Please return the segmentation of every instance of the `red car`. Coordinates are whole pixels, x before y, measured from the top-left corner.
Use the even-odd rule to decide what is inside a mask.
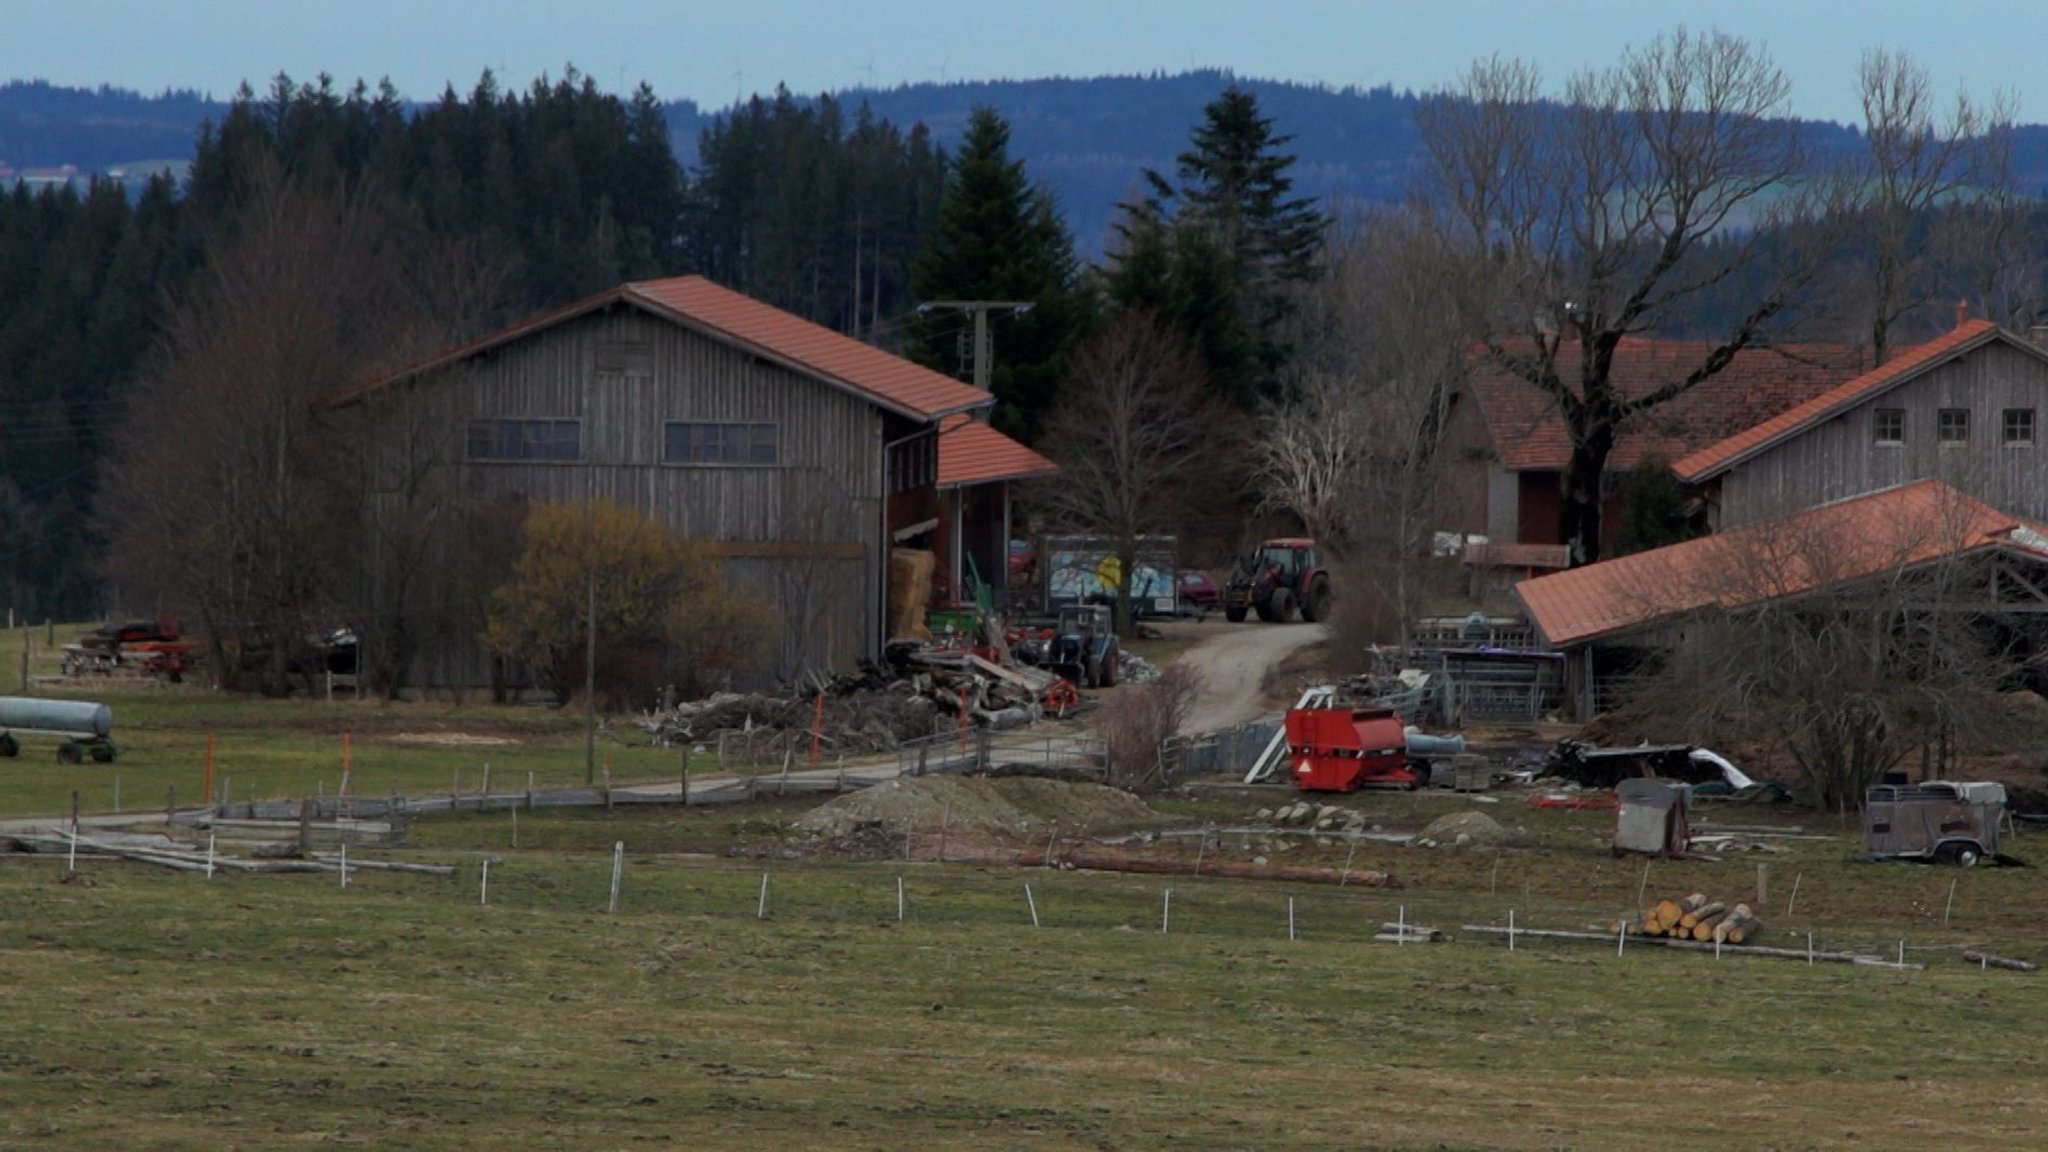
[[[1182,615],[1204,615],[1218,607],[1221,597],[1221,588],[1205,571],[1184,569],[1176,573],[1177,594]]]

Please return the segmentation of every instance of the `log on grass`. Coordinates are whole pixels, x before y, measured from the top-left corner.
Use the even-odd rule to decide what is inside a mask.
[[[1970,950],[1962,953],[1964,961],[1984,967],[1993,967],[2012,971],[2033,972],[2038,970],[2038,964],[2028,961],[1998,956],[1978,951]]]
[[[399,872],[445,877],[453,876],[456,870],[453,866],[359,859],[349,861],[350,871],[360,869]],[[330,853],[315,853],[313,859],[319,862],[339,866],[338,855]]]
[[[1678,926],[1689,930],[1697,927],[1703,920],[1720,915],[1726,908],[1725,903],[1716,901],[1702,904],[1683,915],[1678,922]]]
[[[1723,910],[1701,918],[1688,933],[1693,940],[1707,940],[1711,939],[1718,925],[1724,922],[1729,913]]]
[[[1718,942],[1739,944],[1762,927],[1747,904],[1738,904],[1712,931],[1712,939]]]
[[[1203,864],[1202,875],[1208,877],[1258,879],[1354,886],[1398,888],[1401,883],[1391,874],[1374,870],[1301,867],[1262,866],[1245,862],[1209,860]],[[1086,850],[1079,850],[1056,856],[1053,862],[1057,867],[1099,871],[1175,875],[1193,874],[1195,862],[1152,858]]]
[[[1899,963],[1883,957],[1843,952],[1817,951],[1810,953],[1804,950],[1751,945],[1723,948],[1726,954],[1805,960],[1809,958],[1817,962],[1841,963],[1898,970],[1923,970],[1925,965],[1913,962]],[[1613,945],[1613,937],[1602,933],[1562,930],[1548,930],[1517,927],[1514,931],[1516,938],[1575,940]],[[1715,945],[1687,940],[1664,940],[1644,941],[1645,945],[1695,951],[1713,952]],[[1502,926],[1466,924],[1460,929],[1464,932],[1505,936],[1510,930]]]

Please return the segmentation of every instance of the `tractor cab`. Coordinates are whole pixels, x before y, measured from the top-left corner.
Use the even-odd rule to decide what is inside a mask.
[[[1296,587],[1302,573],[1316,570],[1319,566],[1315,543],[1307,540],[1273,540],[1261,546],[1256,556],[1255,564],[1258,571],[1271,574],[1272,578],[1283,587]]]

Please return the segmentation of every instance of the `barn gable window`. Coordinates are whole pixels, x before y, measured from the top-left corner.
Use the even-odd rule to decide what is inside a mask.
[[[580,421],[569,419],[478,419],[469,421],[466,438],[466,458],[473,461],[576,461],[582,458],[580,439]]]
[[[1962,444],[1968,442],[1970,433],[1969,424],[1970,413],[1968,409],[1958,408],[1945,408],[1939,410],[1937,420],[1937,440],[1943,444]]]
[[[1873,419],[1873,443],[1880,445],[1898,445],[1904,442],[1905,410],[1894,408],[1883,408],[1874,410]]]
[[[665,423],[662,458],[665,463],[708,465],[775,465],[778,461],[778,426],[772,423],[690,421]]]
[[[2035,441],[2035,409],[2031,408],[2005,409],[2003,415],[2002,440],[2004,444],[2011,446],[2032,446]]]

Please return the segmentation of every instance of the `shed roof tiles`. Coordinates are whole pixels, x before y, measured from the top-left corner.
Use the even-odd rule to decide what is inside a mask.
[[[963,414],[946,417],[941,423],[938,441],[938,465],[937,486],[942,489],[1047,476],[1059,472],[1056,464],[972,416]]]
[[[1989,548],[2012,548],[2048,561],[2048,530],[1992,508],[1931,478],[1824,505],[1777,520],[1519,582],[1514,590],[1540,635],[1553,647],[1567,647],[1709,608],[1744,607]]]

